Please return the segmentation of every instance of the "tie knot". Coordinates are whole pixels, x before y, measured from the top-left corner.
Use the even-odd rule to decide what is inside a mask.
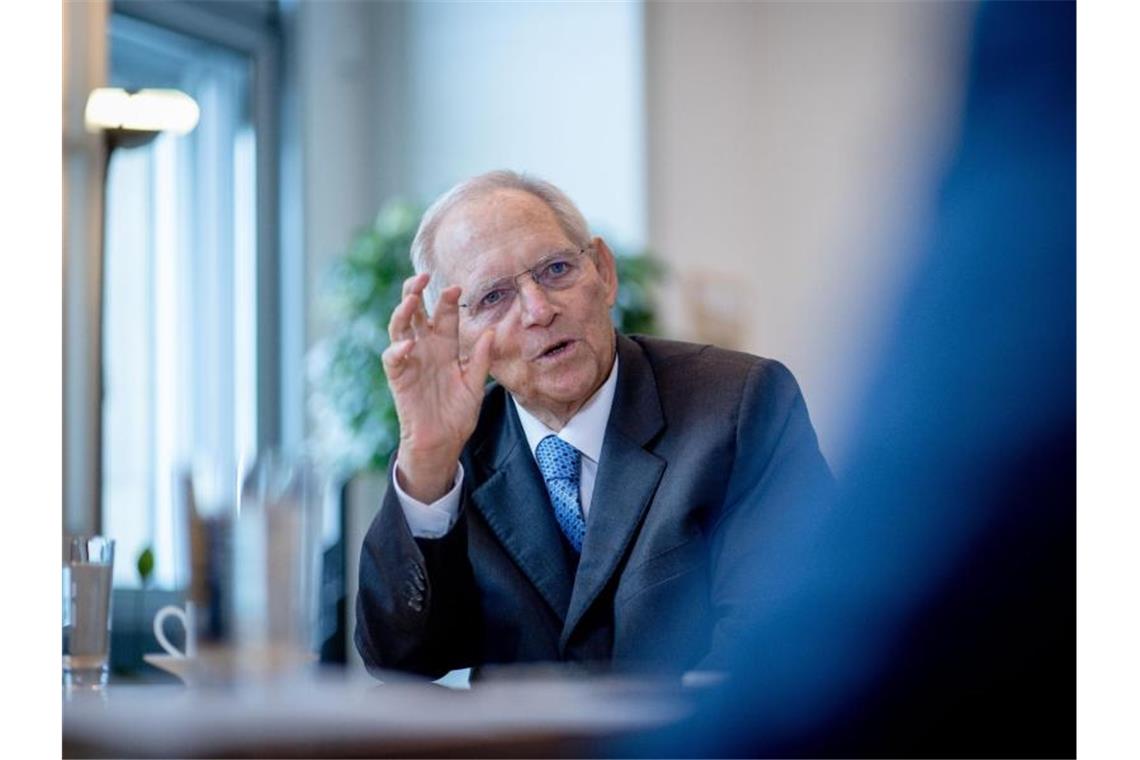
[[[556,436],[550,435],[541,440],[536,448],[536,459],[545,481],[549,481],[553,479],[567,479],[577,484],[579,474],[580,452],[572,446]]]

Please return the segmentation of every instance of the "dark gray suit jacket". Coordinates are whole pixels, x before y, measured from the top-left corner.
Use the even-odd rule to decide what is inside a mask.
[[[778,594],[778,580],[749,577],[746,571],[756,553],[779,548],[765,546],[766,529],[817,510],[831,481],[798,386],[789,371],[779,362],[713,347],[618,334],[620,363],[616,392],[604,440],[582,552],[579,559],[560,533],[540,474],[508,393],[497,384],[488,388],[479,422],[461,457],[465,475],[459,519],[451,531],[440,539],[414,539],[391,487],[365,539],[361,558],[356,645],[368,667],[414,671],[436,678],[451,669],[500,663],[567,662],[671,672],[717,665],[739,631],[733,628],[752,612],[761,588]]]

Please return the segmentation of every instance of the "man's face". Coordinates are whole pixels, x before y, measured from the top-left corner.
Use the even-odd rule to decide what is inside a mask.
[[[594,238],[593,251],[577,258],[582,270],[579,279],[567,289],[543,289],[527,274],[514,280],[519,292],[507,311],[491,323],[473,318],[470,309],[460,309],[459,334],[461,356],[466,356],[480,334],[490,329],[494,334],[489,373],[526,408],[549,425],[552,417],[559,421],[558,430],[606,379],[614,358],[615,338],[609,313],[617,294],[617,278],[612,254],[600,238]],[[518,190],[498,190],[457,206],[444,217],[434,241],[442,282],[462,286],[461,303],[468,303],[486,283],[516,275],[555,254],[578,250],[560,227],[552,211],[539,198]]]

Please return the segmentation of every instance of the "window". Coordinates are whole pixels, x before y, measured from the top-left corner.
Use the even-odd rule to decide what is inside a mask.
[[[103,530],[118,540],[115,586],[139,586],[135,560],[145,547],[155,549],[154,584],[168,589],[185,586],[187,568],[173,522],[173,477],[177,468],[203,452],[239,460],[256,453],[266,420],[258,397],[276,381],[258,370],[259,327],[265,333],[265,319],[259,325],[258,142],[253,115],[253,56],[116,12],[110,26],[111,85],[124,88],[171,87],[185,91],[198,101],[202,113],[196,130],[184,136],[161,135],[143,147],[114,149],[109,158],[106,202],[103,354],[104,368],[102,481]]]

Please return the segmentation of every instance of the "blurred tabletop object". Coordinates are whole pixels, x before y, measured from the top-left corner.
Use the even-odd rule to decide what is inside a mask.
[[[678,683],[611,677],[561,677],[540,673],[495,679],[464,689],[452,689],[431,682],[400,680],[385,683],[326,672],[313,677],[228,688],[198,689],[172,685],[110,685],[102,692],[66,693],[63,708],[63,757],[375,757],[586,756],[598,754],[604,741],[644,729],[664,726],[688,715],[691,693]]]

